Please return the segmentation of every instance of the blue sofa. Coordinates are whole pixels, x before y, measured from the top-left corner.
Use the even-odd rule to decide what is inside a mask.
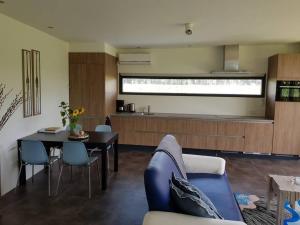
[[[221,215],[225,218],[222,220],[196,217],[177,213],[171,198],[169,184],[173,172],[177,176],[182,177],[177,165],[172,158],[164,152],[156,152],[153,156],[144,174],[145,189],[150,212],[147,213],[144,219],[144,225],[174,224],[172,225],[181,224],[190,225],[197,224],[228,224],[245,225],[243,218],[230,186],[225,170],[225,160],[218,157],[214,157],[195,155],[190,155],[182,154],[184,164],[189,182],[198,187],[209,197],[216,207]]]

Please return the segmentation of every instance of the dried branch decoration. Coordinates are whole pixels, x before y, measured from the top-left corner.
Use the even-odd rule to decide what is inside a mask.
[[[5,113],[2,117],[0,121],[0,132],[4,126],[9,119],[17,109],[19,106],[23,101],[22,95],[20,91],[15,97],[7,109]],[[5,93],[5,88],[6,88],[5,84],[1,83],[0,84],[0,111],[7,97],[12,91],[12,89]]]

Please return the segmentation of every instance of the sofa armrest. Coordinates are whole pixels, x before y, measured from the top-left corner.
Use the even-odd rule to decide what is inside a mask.
[[[176,213],[168,212],[151,211],[146,214],[144,218],[143,225],[185,225],[183,224],[190,225],[246,225],[245,223],[240,221],[222,220],[218,219],[204,218],[188,215]]]
[[[223,175],[225,171],[225,165],[226,163],[224,159],[219,157],[215,157],[198,155],[187,154],[183,154],[183,159],[187,174],[188,173],[207,173]]]

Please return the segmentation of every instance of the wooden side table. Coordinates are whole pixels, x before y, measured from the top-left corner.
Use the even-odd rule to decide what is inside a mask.
[[[289,176],[271,175],[269,175],[268,193],[267,200],[267,209],[270,210],[270,202],[272,198],[273,198],[275,194],[277,197],[277,214],[276,212],[277,218],[277,225],[281,225],[283,224],[284,216],[284,205],[286,201],[290,201],[289,202],[294,209],[295,205],[295,201],[299,200],[300,198],[300,185],[297,185],[292,182],[293,177]]]

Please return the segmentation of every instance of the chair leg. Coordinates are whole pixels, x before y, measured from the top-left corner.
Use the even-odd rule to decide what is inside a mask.
[[[48,167],[48,195],[50,198],[51,194],[51,164],[49,164]]]
[[[58,159],[58,163],[59,171],[61,168],[62,161],[61,158]]]
[[[107,155],[107,171],[109,172],[110,167],[109,158],[109,150],[106,151]]]
[[[34,165],[32,165],[32,177],[31,178],[33,184],[34,182]]]
[[[16,186],[15,191],[17,191],[17,187],[19,186],[19,181],[21,173],[23,166],[23,164],[21,163],[18,175],[17,179],[17,183]]]
[[[57,185],[56,192],[56,196],[58,193],[59,187],[62,175],[63,171],[64,165],[62,165],[60,171]]]
[[[91,175],[90,171],[91,173],[91,168],[89,164],[88,169],[88,174],[89,188],[89,199],[91,199]]]
[[[72,165],[70,165],[70,181],[72,181],[72,172],[73,168],[72,170]]]
[[[101,183],[100,174],[99,165],[99,161],[97,158],[96,162],[97,176],[99,180],[100,187],[101,189]]]

